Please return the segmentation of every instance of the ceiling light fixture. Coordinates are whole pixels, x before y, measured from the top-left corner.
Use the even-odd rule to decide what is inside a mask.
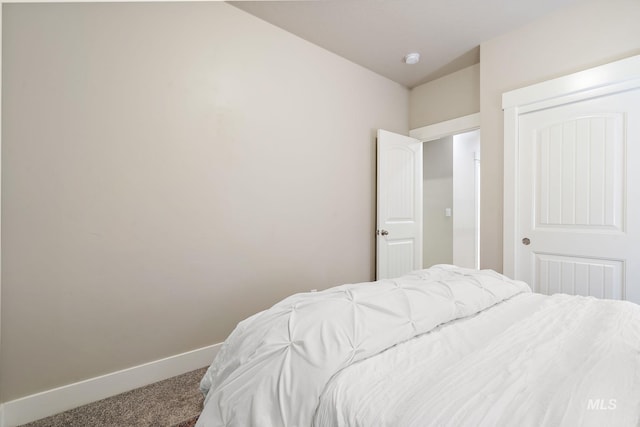
[[[404,58],[404,62],[407,64],[411,65],[416,64],[419,62],[420,58],[420,54],[418,53],[408,53]]]

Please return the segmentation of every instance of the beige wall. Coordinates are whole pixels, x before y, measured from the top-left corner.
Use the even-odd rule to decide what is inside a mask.
[[[292,293],[374,278],[375,129],[408,133],[408,90],[384,78],[223,3],[205,3],[8,4],[4,6],[2,185],[2,339],[0,374],[3,401],[223,341],[238,321]]]
[[[483,268],[492,268],[502,272],[503,148],[503,115],[501,107],[501,96],[504,92],[620,59],[640,53],[640,0],[598,0],[579,3],[548,16],[520,29],[483,43],[481,49],[480,79],[482,140],[481,145],[482,158],[481,195],[481,264]]]
[[[472,114],[480,112],[480,91],[479,87],[480,79],[480,68],[479,63],[469,67],[416,87],[410,91],[410,128],[413,129]]]

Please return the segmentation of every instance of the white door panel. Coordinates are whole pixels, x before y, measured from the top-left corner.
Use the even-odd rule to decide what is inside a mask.
[[[560,256],[556,255],[536,254],[536,268],[535,275],[537,279],[538,292],[545,294],[562,293],[612,299],[623,299],[624,287],[624,263],[620,261],[602,260],[597,260],[586,258]]]
[[[520,239],[529,239],[530,244],[516,242],[516,258],[518,277],[529,281],[536,292],[547,293],[561,292],[640,302],[640,137],[640,89],[595,98],[521,115],[519,119],[519,191],[518,206]]]
[[[379,129],[377,145],[377,249],[376,274],[378,279],[398,277],[408,272],[422,267],[422,143],[415,139]]]

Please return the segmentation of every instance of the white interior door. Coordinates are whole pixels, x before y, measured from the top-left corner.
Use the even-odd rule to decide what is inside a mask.
[[[535,292],[580,294],[612,299],[625,299],[640,303],[640,89],[636,89],[519,115],[519,162],[518,231],[515,259],[517,276],[531,284]]]
[[[422,268],[422,148],[422,142],[416,139],[382,130],[378,130],[377,145],[377,225],[376,236],[377,244],[376,271],[377,279],[392,278],[400,276],[410,271]]]

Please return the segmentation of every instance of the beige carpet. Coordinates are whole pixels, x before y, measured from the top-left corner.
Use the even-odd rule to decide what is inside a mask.
[[[146,426],[171,427],[191,419],[199,414],[202,409],[203,396],[199,390],[199,382],[207,368],[203,368],[93,403],[24,425],[24,427],[142,427]]]

